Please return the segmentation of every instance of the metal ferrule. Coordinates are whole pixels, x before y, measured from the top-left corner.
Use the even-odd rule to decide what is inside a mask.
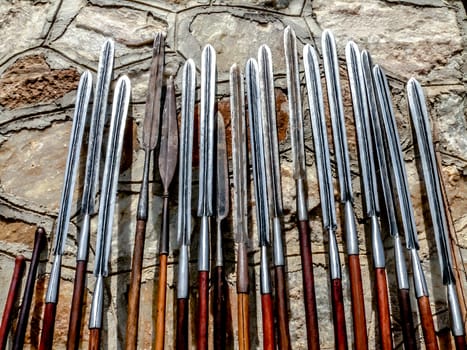
[[[282,232],[281,221],[279,217],[274,217],[273,220],[273,246],[274,262],[274,266],[283,266],[285,265],[285,261],[283,247],[282,236]]]
[[[404,252],[401,241],[399,235],[394,237],[394,253],[395,257],[396,273],[398,285],[398,289],[409,289],[409,283],[406,264]]]
[[[222,240],[222,232],[221,228],[222,222],[219,218],[217,221],[216,244],[216,259],[215,266],[218,267],[223,266],[223,259]]]
[[[267,251],[267,247],[268,246],[264,245],[260,247],[261,251],[260,272],[260,280],[261,294],[269,294],[273,291],[271,291],[271,286],[269,270]]]
[[[100,274],[97,278],[94,290],[90,312],[89,325],[89,329],[98,329],[102,328],[103,309],[104,299],[104,277]]]
[[[188,246],[183,243],[180,247],[179,257],[177,287],[177,299],[184,299],[188,298],[188,281],[189,277],[188,264]]]
[[[45,302],[48,303],[58,303],[58,296],[60,280],[60,276],[62,257],[61,255],[55,255],[51,271],[50,276]]]
[[[308,221],[308,215],[306,199],[304,180],[302,179],[298,179],[297,178],[296,183],[297,213],[299,222],[300,221]]]
[[[341,269],[340,260],[337,243],[335,233],[333,229],[328,230],[329,242],[329,250],[330,270],[331,280],[340,279],[341,279]]]
[[[384,249],[382,241],[380,227],[378,218],[375,214],[370,218],[371,222],[371,237],[373,254],[374,268],[385,268],[385,256]]]
[[[422,269],[420,260],[416,249],[411,249],[410,251],[411,255],[413,274],[414,281],[415,293],[417,299],[423,296],[429,296],[427,285],[425,278],[424,273]]]
[[[346,239],[347,251],[348,255],[359,255],[359,246],[356,225],[355,217],[351,201],[346,201],[344,207],[344,211],[345,229]]]
[[[451,314],[452,332],[454,336],[465,336],[465,333],[463,325],[463,321],[457,294],[455,284],[450,283],[447,285],[447,289],[448,297],[449,307]]]
[[[77,261],[87,261],[88,257],[88,252],[90,232],[90,216],[87,212],[83,217],[80,233],[77,256]]]
[[[210,243],[209,238],[209,217],[204,215],[201,219],[201,225],[199,243],[198,266],[198,271],[210,271],[209,257],[210,253],[209,248]]]
[[[149,181],[150,155],[153,153],[149,150],[145,150],[145,156],[143,174],[141,189],[139,196],[137,211],[137,220],[147,221],[148,213],[148,203]]]
[[[245,242],[238,243],[237,273],[237,293],[249,293],[248,265],[247,246]]]

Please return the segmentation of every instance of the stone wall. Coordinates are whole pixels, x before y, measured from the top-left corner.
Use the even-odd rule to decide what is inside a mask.
[[[418,171],[404,88],[405,83],[412,75],[420,80],[427,96],[451,215],[453,249],[464,292],[462,302],[466,299],[467,219],[466,57],[466,16],[462,1],[422,0],[351,1],[299,0],[207,0],[137,1],[91,0],[10,1],[0,4],[0,273],[3,282],[0,288],[0,305],[4,305],[15,256],[21,253],[30,259],[36,224],[44,225],[49,236],[48,252],[43,257],[32,307],[31,326],[27,331],[26,348],[37,348],[39,340],[44,297],[51,265],[51,250],[62,184],[76,88],[80,73],[85,69],[96,71],[100,47],[108,36],[116,41],[115,77],[128,73],[132,82],[132,101],[121,172],[109,277],[106,282],[103,348],[122,349],[125,334],[127,294],[135,225],[136,203],[142,174],[143,154],[140,145],[153,35],[157,31],[167,31],[166,75],[175,75],[179,103],[182,63],[191,56],[199,66],[202,47],[209,42],[216,48],[218,65],[218,99],[230,138],[230,121],[228,99],[228,73],[230,65],[236,62],[242,66],[250,56],[256,57],[259,45],[265,43],[271,47],[274,62],[285,216],[284,220],[291,336],[294,349],[306,349],[301,276],[289,137],[282,31],[289,24],[297,32],[299,53],[305,43],[315,44],[320,51],[320,35],[323,29],[331,29],[336,36],[341,66],[357,214],[370,348],[377,348],[376,300],[369,240],[364,231],[355,135],[344,61],[344,45],[350,38],[372,53],[374,61],[384,68],[389,76],[415,210],[423,269],[427,275],[436,330],[445,349],[449,348],[449,316],[437,261],[436,249]],[[333,333],[328,271],[327,238],[323,235],[314,156],[309,119],[306,111],[305,128],[307,155],[309,208],[322,349],[333,349]],[[139,348],[151,349],[155,287],[158,276],[157,255],[161,218],[162,190],[159,178],[155,175],[151,185],[150,213],[144,260]],[[79,200],[82,189],[85,156],[83,154],[73,208],[73,217],[64,258],[54,348],[65,348],[79,227]],[[175,281],[177,267],[176,224],[176,194],[171,199],[171,246],[168,271],[167,349],[174,347]],[[258,269],[259,257],[256,235],[252,231],[250,248],[251,304],[251,333],[253,349],[262,346]],[[229,348],[236,348],[235,256],[231,219],[225,234],[226,266],[230,292]],[[402,349],[395,288],[395,278],[391,239],[384,234],[392,305],[394,340],[397,348]],[[348,336],[352,337],[349,282],[340,219],[338,239],[343,267],[344,294]],[[197,229],[195,224],[191,253],[191,282],[190,333],[194,333],[195,320]],[[92,275],[96,222],[94,217],[86,300],[86,319],[83,327],[82,348],[86,348],[88,340],[87,321],[94,279]],[[414,315],[417,327],[415,335],[423,341],[418,316]],[[418,310],[413,297],[412,310]]]

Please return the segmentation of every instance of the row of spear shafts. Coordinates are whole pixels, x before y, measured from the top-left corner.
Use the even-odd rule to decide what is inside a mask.
[[[258,59],[248,59],[243,75],[239,66],[233,65],[230,72],[230,98],[232,134],[233,218],[237,247],[238,349],[249,349],[249,292],[247,246],[249,242],[247,196],[249,184],[248,162],[252,167],[256,213],[256,226],[261,255],[260,273],[264,349],[290,349],[285,260],[282,244],[282,200],[272,61],[270,49],[263,44],[258,50]],[[374,266],[380,348],[393,349],[392,331],[384,249],[382,244],[379,206],[381,201],[394,245],[401,325],[405,349],[417,349],[410,299],[408,275],[399,232],[401,226],[412,263],[414,286],[426,349],[438,349],[426,282],[418,254],[419,245],[408,183],[387,81],[383,70],[372,63],[368,51],[360,52],[356,44],[350,41],[346,47],[346,59],[358,144],[358,150],[366,224],[369,228]],[[174,81],[169,77],[163,103],[164,36],[158,33],[155,37],[142,141],[145,156],[142,186],[138,206],[135,242],[131,275],[125,349],[137,349],[140,283],[149,197],[148,190],[151,153],[159,145],[158,165],[164,189],[163,216],[160,243],[160,264],[154,349],[164,349],[169,214],[168,210],[169,190],[178,160],[179,179],[177,240],[179,244],[176,349],[188,349],[188,300],[189,278],[188,255],[191,232],[191,200],[193,127],[195,110],[196,68],[192,59],[187,60],[183,68],[180,135],[177,126]],[[202,52],[199,127],[199,196],[197,214],[201,218],[198,263],[198,305],[195,340],[198,349],[208,349],[209,290],[210,270],[213,291],[214,348],[223,349],[226,342],[226,282],[223,267],[221,222],[228,216],[230,191],[223,117],[216,110],[216,55],[212,46],[207,45]],[[350,166],[335,40],[328,30],[322,34],[323,65],[333,136],[349,266],[354,343],[355,349],[368,349],[368,344],[356,222],[353,207]],[[318,54],[312,46],[304,45],[303,60],[321,202],[323,226],[328,234],[332,305],[336,349],[348,349],[339,255],[336,237],[337,224],[329,148]],[[320,349],[307,202],[305,153],[299,64],[294,30],[287,26],[284,37],[290,129],[296,196],[308,349]],[[130,80],[124,75],[116,83],[99,205],[95,266],[96,283],[91,307],[89,349],[99,349],[102,324],[104,278],[108,272],[114,206],[125,123],[130,97]],[[409,108],[418,143],[443,281],[446,286],[456,348],[465,350],[465,333],[452,265],[447,220],[426,107],[421,86],[412,78],[407,85]],[[84,286],[86,277],[91,215],[96,212],[94,206],[99,170],[98,165],[113,63],[113,42],[107,41],[102,51],[93,103],[82,207],[82,221],[67,349],[79,348]],[[85,71],[79,85],[63,192],[54,244],[54,260],[47,294],[40,346],[41,350],[52,349],[56,306],[58,302],[61,260],[67,235],[74,184],[92,84],[92,75]],[[211,216],[216,218],[215,270],[210,267]],[[268,245],[273,245],[274,285],[270,280]],[[247,128],[250,133],[250,157],[248,157]],[[248,129],[245,114],[245,94],[248,107]],[[383,202],[378,198],[378,187],[383,195]]]

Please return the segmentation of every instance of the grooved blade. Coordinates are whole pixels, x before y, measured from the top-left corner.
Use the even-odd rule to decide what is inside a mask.
[[[216,209],[217,213],[216,213],[218,220],[222,220],[227,217],[229,210],[229,178],[227,154],[227,150],[224,121],[221,114],[217,112],[217,157],[216,161],[217,165],[216,180]]]

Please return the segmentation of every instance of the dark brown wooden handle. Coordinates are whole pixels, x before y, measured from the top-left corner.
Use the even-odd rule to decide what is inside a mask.
[[[214,350],[225,350],[226,342],[226,333],[227,329],[226,325],[227,315],[227,284],[222,266],[217,266],[215,270],[213,285],[214,285],[213,315],[214,327]]]
[[[81,324],[82,316],[84,293],[85,286],[86,282],[86,277],[87,261],[78,261],[76,266],[74,287],[70,315],[69,327],[67,339],[67,350],[76,350],[79,348]]]
[[[23,350],[24,340],[26,332],[32,299],[35,287],[38,266],[41,252],[46,247],[46,232],[42,227],[38,227],[35,233],[34,247],[32,254],[31,262],[27,278],[22,300],[21,308],[16,329],[16,331],[13,348],[15,350]]]
[[[91,350],[100,350],[100,328],[94,328],[89,330],[89,344],[88,349]]]
[[[335,349],[343,350],[347,350],[347,336],[345,320],[345,315],[343,298],[342,287],[342,283],[341,279],[335,279],[331,281],[332,287],[331,293],[333,314],[334,326],[335,345]]]
[[[366,323],[365,308],[363,288],[361,274],[360,258],[359,255],[348,255],[350,285],[351,289],[351,300],[354,336],[355,350],[368,350],[368,341]]]
[[[199,271],[198,279],[199,287],[198,313],[197,328],[197,350],[208,350],[208,322],[209,312],[208,308],[209,298],[208,294],[209,290],[209,271]]]
[[[398,292],[399,305],[401,325],[403,336],[404,348],[407,350],[417,350],[417,346],[415,336],[414,326],[412,314],[412,310],[410,302],[410,293],[409,289],[399,289]]]
[[[262,311],[263,333],[263,350],[275,350],[274,322],[273,309],[273,302],[271,294],[262,294],[261,297]]]
[[[298,221],[299,233],[300,251],[302,267],[305,310],[308,349],[315,350],[320,350],[319,337],[319,333],[317,312],[315,294],[313,268],[312,261],[309,224],[308,221]]]
[[[454,338],[455,342],[456,350],[467,350],[466,340],[465,335],[460,335],[462,336],[455,336]]]
[[[138,326],[138,322],[140,299],[140,290],[142,271],[142,267],[144,251],[144,246],[146,226],[146,221],[142,220],[137,220],[136,225],[135,243],[133,253],[132,268],[130,276],[130,287],[128,297],[128,311],[126,331],[125,350],[137,350]]]
[[[238,293],[237,295],[238,303],[237,308],[238,306],[238,332],[239,350],[250,350],[249,329],[249,294],[245,293]]]
[[[425,341],[425,346],[427,350],[439,350],[434,325],[432,313],[430,305],[429,296],[423,296],[417,299],[421,321],[422,329]]]
[[[13,315],[14,308],[21,285],[21,281],[24,273],[25,265],[25,259],[23,255],[16,256],[15,262],[14,269],[3,314],[2,319],[2,323],[0,329],[0,349],[5,349]]]
[[[177,299],[177,319],[176,342],[176,350],[188,350],[188,310],[189,306],[188,303],[188,299]]]
[[[159,257],[160,262],[159,267],[159,271],[158,294],[156,310],[157,310],[156,321],[155,350],[160,350],[164,349],[165,333],[165,324],[166,302],[166,295],[167,273],[167,255],[162,253]]]
[[[275,296],[277,318],[278,332],[278,345],[280,349],[286,350],[291,348],[290,340],[289,325],[288,308],[287,301],[287,297],[285,281],[285,270],[284,266],[275,266],[275,288],[276,298]]]
[[[377,305],[379,320],[380,341],[380,345],[382,350],[392,350],[393,348],[391,329],[391,325],[390,312],[388,292],[386,272],[385,268],[375,268],[375,272],[376,280],[375,280],[377,299]]]
[[[43,320],[43,327],[42,329],[39,350],[51,350],[53,345],[54,328],[55,324],[56,312],[56,303],[46,303]]]

